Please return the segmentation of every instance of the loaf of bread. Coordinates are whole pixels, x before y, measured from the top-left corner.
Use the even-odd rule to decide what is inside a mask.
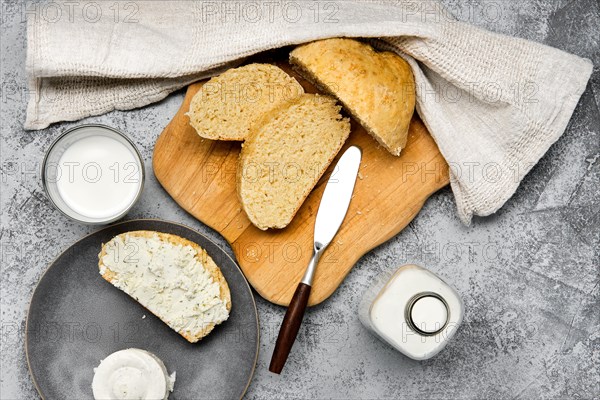
[[[398,155],[406,144],[409,126],[415,107],[415,86],[414,77],[408,63],[398,55],[390,52],[377,52],[369,45],[352,39],[336,38],[317,41],[297,47],[290,54],[290,61],[298,71],[302,75],[322,90],[335,96],[363,127],[382,145],[394,155]]]
[[[226,281],[219,268],[208,254],[197,244],[175,235],[151,231],[134,231],[118,235],[102,246],[99,256],[99,271],[103,278],[133,298],[190,342],[194,344],[210,333],[215,326],[227,320],[231,307],[231,294]]]
[[[253,224],[263,230],[271,228],[283,228],[287,226],[349,136],[350,130],[350,121],[340,115],[341,106],[336,105],[336,100],[328,96],[304,94],[293,102],[266,115],[249,138],[243,145],[238,166],[238,193],[244,210]]]
[[[292,77],[276,66],[268,64],[251,64],[229,70],[205,83],[191,101],[188,116],[191,124],[200,136],[214,140],[223,140],[242,141],[246,139],[254,122],[258,120],[266,113],[296,98],[304,93],[302,86]]]

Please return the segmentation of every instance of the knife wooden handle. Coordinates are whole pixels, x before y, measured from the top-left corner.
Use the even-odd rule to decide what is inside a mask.
[[[280,374],[283,368],[299,331],[311,291],[311,286],[304,283],[300,283],[295,292],[289,305],[280,329],[271,360],[269,370],[274,373]]]

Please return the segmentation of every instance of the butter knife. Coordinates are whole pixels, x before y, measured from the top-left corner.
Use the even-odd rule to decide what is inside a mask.
[[[269,371],[280,375],[299,331],[308,301],[316,268],[320,258],[324,251],[336,235],[346,215],[352,196],[362,156],[360,148],[356,146],[350,146],[344,153],[336,165],[329,179],[320,202],[314,229],[314,237],[313,254],[305,273],[295,292],[289,305],[280,329],[271,360]]]

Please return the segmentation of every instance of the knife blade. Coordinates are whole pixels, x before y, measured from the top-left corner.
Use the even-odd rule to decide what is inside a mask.
[[[338,231],[346,215],[352,196],[361,159],[361,151],[357,146],[352,146],[347,149],[336,165],[332,174],[329,179],[323,194],[317,214],[314,231],[314,238],[315,246],[326,247],[331,242]]]
[[[314,232],[313,255],[307,267],[306,271],[291,300],[282,323],[271,360],[269,370],[274,373],[281,373],[301,325],[310,294],[314,274],[321,255],[336,235],[347,213],[354,189],[362,156],[360,148],[356,146],[350,146],[344,153],[336,165],[329,179],[321,199],[315,222]]]

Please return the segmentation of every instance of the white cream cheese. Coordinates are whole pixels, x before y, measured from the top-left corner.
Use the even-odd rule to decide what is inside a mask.
[[[162,400],[167,399],[174,386],[175,380],[175,372],[170,377],[163,362],[153,354],[144,350],[132,348],[115,352],[104,359],[94,371],[95,372],[92,384],[93,395],[96,400]]]
[[[161,241],[158,235],[154,234],[153,238],[148,238],[131,235],[118,236],[107,244],[107,251],[102,259],[103,265],[99,273],[104,274],[107,268],[114,273],[112,284],[128,294],[178,332],[197,337],[208,326],[218,324],[228,319],[227,301],[221,298],[219,282],[215,281],[209,271],[198,257],[195,249],[188,245],[182,245]]]

